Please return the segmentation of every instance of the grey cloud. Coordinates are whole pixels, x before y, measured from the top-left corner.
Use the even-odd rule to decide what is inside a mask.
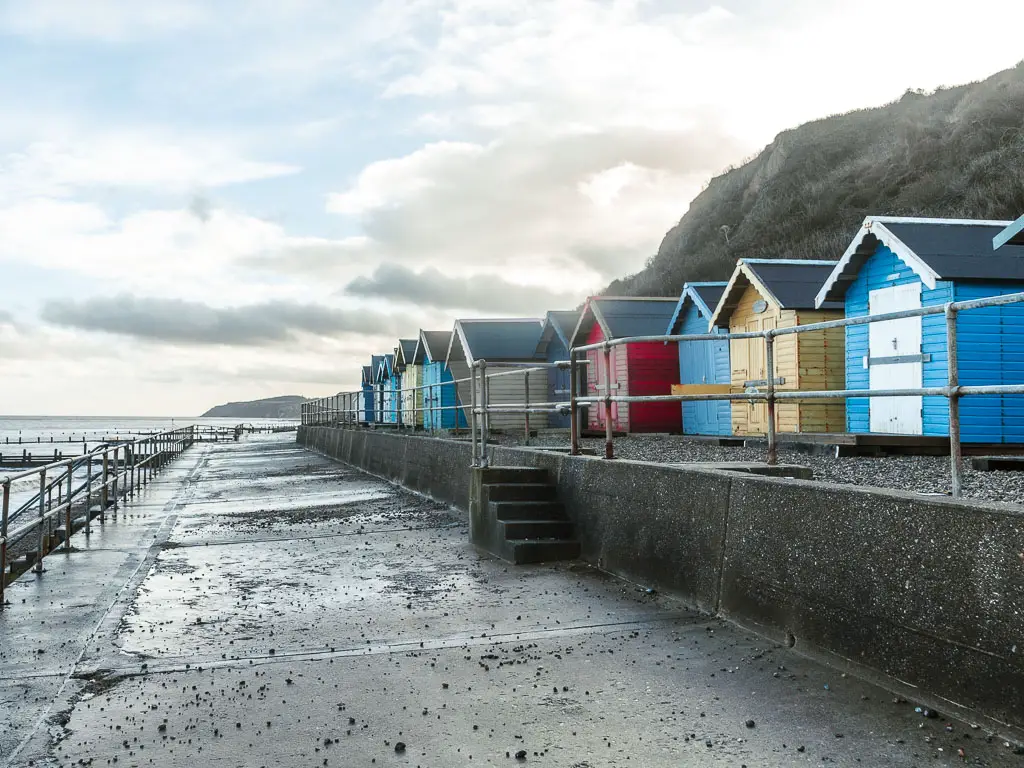
[[[213,202],[206,196],[199,194],[193,195],[188,204],[187,209],[195,218],[204,223],[208,223],[215,207]]]
[[[419,273],[400,265],[383,263],[370,277],[359,277],[349,283],[342,291],[348,295],[383,298],[443,309],[467,309],[493,313],[536,314],[551,309],[567,308],[579,303],[581,296],[574,294],[555,291],[541,287],[513,284],[495,275],[478,275],[466,277],[450,277],[433,268],[428,268]]]
[[[520,136],[467,151],[448,150],[443,146],[427,147],[422,160],[397,160],[398,168],[407,167],[411,183],[421,185],[409,194],[397,187],[394,200],[357,213],[360,226],[367,237],[366,251],[379,259],[439,266],[477,263],[484,253],[496,264],[521,263],[523,258],[563,258],[608,277],[640,267],[643,253],[654,253],[665,231],[685,210],[688,198],[680,196],[677,211],[669,204],[670,215],[650,213],[652,206],[665,206],[665,192],[652,192],[653,187],[678,188],[681,195],[698,192],[701,183],[748,150],[709,118],[692,131],[657,130],[640,127],[617,128],[578,134]],[[592,179],[611,169],[632,167],[654,174],[648,181],[627,189],[621,196],[613,190],[609,204],[595,204],[586,191]],[[607,258],[610,250],[618,251],[618,259]]]
[[[14,325],[14,318],[13,314],[8,311],[0,309],[0,325]]]
[[[122,295],[114,298],[94,298],[79,302],[62,300],[47,302],[42,311],[43,319],[58,326],[129,336],[145,340],[193,345],[267,346],[288,341],[303,333],[329,337],[353,334],[397,333],[397,318],[372,312],[341,310],[319,305],[276,301],[238,307],[218,308],[200,303],[174,299],[143,298]]]
[[[293,243],[283,248],[261,252],[240,260],[242,265],[254,269],[302,275],[311,275],[321,277],[325,275],[342,275],[370,262],[364,245],[344,241],[314,240],[313,241]]]

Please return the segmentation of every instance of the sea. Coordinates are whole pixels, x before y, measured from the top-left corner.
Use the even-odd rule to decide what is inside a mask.
[[[230,428],[242,423],[258,426],[290,426],[298,424],[298,420],[183,417],[8,416],[0,415],[0,478],[24,471],[4,464],[4,457],[21,457],[23,449],[36,456],[53,456],[54,450],[68,457],[82,454],[97,447],[99,443],[114,439],[126,439],[193,425],[224,427]],[[15,482],[12,487],[12,503],[36,488],[38,479],[31,476]]]
[[[149,434],[191,425],[233,427],[241,423],[257,425],[297,425],[297,420],[279,419],[202,418],[192,417],[123,417],[39,416],[0,416],[0,452],[4,452],[5,446],[34,444],[65,443],[99,442],[110,438],[127,437],[141,433]]]

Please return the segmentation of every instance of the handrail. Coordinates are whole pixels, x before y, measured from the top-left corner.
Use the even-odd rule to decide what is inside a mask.
[[[86,535],[90,535],[94,500],[99,500],[99,518],[104,522],[106,510],[111,507],[116,515],[120,500],[131,498],[146,485],[162,467],[196,441],[196,430],[193,425],[155,434],[145,438],[106,443],[90,452],[0,477],[0,609],[4,604],[4,595],[9,575],[9,547],[37,529],[38,535],[34,552],[36,573],[41,576],[43,558],[53,550],[54,521],[64,514],[63,542],[65,551],[69,550],[74,527],[73,511],[76,506],[84,507],[84,527]],[[38,477],[38,491],[12,511],[12,485],[34,477]],[[75,486],[76,470],[84,469],[84,480]],[[11,525],[26,516],[32,518],[20,524]]]
[[[417,413],[454,410],[468,412],[476,465],[487,465],[486,447],[489,431],[489,413],[523,413],[527,442],[529,438],[529,413],[570,413],[571,452],[580,453],[580,409],[590,405],[603,405],[609,414],[612,403],[699,402],[705,401],[760,402],[767,403],[767,463],[777,464],[776,403],[788,401],[917,396],[944,397],[949,401],[950,473],[953,497],[962,495],[962,479],[959,404],[960,398],[987,395],[1023,395],[1024,384],[961,385],[959,381],[956,318],[960,312],[1024,302],[1024,292],[1002,295],[884,313],[866,315],[761,331],[631,336],[575,346],[569,350],[569,360],[552,363],[504,362],[489,364],[505,370],[490,371],[486,360],[472,361],[468,378],[396,389],[388,392],[389,406],[386,410],[384,394],[376,385],[372,391],[374,416],[394,416],[400,430],[403,426],[402,407],[411,393],[414,426]],[[709,394],[623,395],[613,394],[609,353],[613,348],[633,343],[652,342],[670,343],[764,339],[766,370],[775,371],[775,340],[781,337],[895,320],[940,315],[946,319],[947,380],[945,386],[891,389],[779,390],[774,375],[767,376],[763,386],[744,392]],[[305,403],[302,410],[302,425],[363,422],[364,390]],[[530,373],[555,368],[570,371],[569,401],[530,403],[528,379]],[[490,404],[485,381],[509,375],[522,375],[526,381],[524,402]],[[417,407],[416,391],[430,390],[432,403],[443,387],[452,386],[459,395],[458,385],[470,382],[472,405],[441,406],[424,404]],[[595,362],[586,356],[593,351],[605,355],[602,394],[581,394],[580,375],[584,367]],[[611,417],[605,419],[605,458],[614,458],[614,437]]]

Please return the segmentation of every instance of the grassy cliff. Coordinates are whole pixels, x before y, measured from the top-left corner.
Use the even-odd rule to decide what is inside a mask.
[[[1011,219],[1024,213],[1024,62],[985,81],[924,94],[910,90],[895,103],[818,120],[782,133],[754,159],[713,179],[676,226],[666,234],[658,251],[638,273],[613,282],[605,292],[614,295],[678,295],[685,281],[728,279],[737,258],[839,258],[866,214]]]

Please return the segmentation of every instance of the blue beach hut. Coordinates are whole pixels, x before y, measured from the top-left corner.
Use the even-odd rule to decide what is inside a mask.
[[[422,348],[423,359],[424,411],[424,425],[427,430],[445,430],[468,427],[467,415],[461,410],[456,410],[457,394],[452,374],[446,364],[446,357],[452,334],[450,331],[420,331],[419,343]]]
[[[1024,291],[1024,246],[1004,234],[1009,222],[869,216],[821,289],[816,301],[844,301],[846,317],[883,313]],[[941,314],[846,327],[846,385],[848,389],[884,389],[947,386],[945,317]],[[958,371],[960,385],[1011,384],[1024,383],[1024,304],[963,311],[957,315]],[[948,436],[948,401],[942,396],[850,398],[846,412],[849,432],[936,436]],[[979,444],[1024,443],[1024,397],[1012,395],[965,396],[960,403],[961,441]]]
[[[731,389],[731,372],[728,339],[717,341],[701,341],[679,342],[679,360],[680,384],[673,386],[673,394],[728,394]],[[684,287],[667,329],[667,335],[680,335],[716,333],[727,333],[727,329],[709,327],[711,318],[727,286],[727,282],[687,282]],[[732,435],[730,400],[715,401],[691,401],[682,403],[682,424],[684,434],[721,436]]]
[[[575,310],[568,311],[548,311],[544,320],[540,338],[536,351],[536,358],[550,362],[568,361],[569,357],[569,340],[579,320],[580,312]],[[570,397],[570,370],[553,368],[548,370],[548,402],[568,402]],[[552,428],[570,428],[570,414],[550,413],[548,417],[548,426]]]
[[[395,368],[395,354],[387,354],[382,356],[378,372],[378,380],[380,389],[381,407],[381,423],[398,425],[399,419],[399,377]]]
[[[380,424],[384,422],[384,410],[383,391],[382,372],[381,372],[384,355],[371,355],[371,361],[373,392],[374,424]]]
[[[372,365],[362,366],[361,395],[361,399],[359,417],[359,421],[368,424],[372,424],[375,422],[374,369]]]

